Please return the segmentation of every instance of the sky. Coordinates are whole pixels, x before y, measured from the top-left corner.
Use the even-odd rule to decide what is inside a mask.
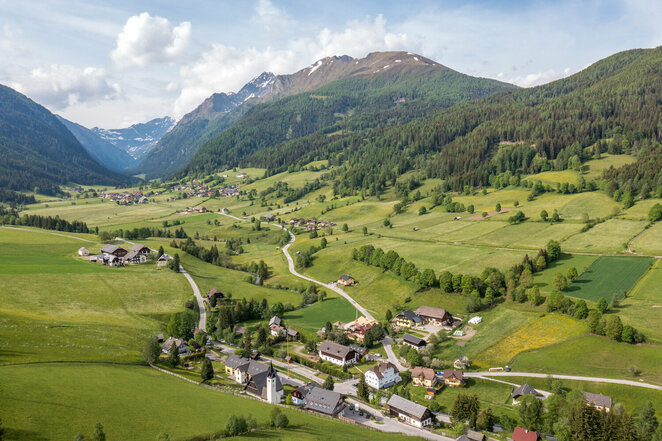
[[[611,54],[628,49],[662,46],[662,4],[659,0],[455,1],[330,0],[314,2],[307,0],[155,0],[151,1],[35,0],[0,0],[0,82],[21,92],[52,111],[87,127],[120,128],[166,115],[179,119],[213,93],[236,91],[263,71],[285,74],[295,72],[326,56],[339,55],[362,57],[373,51],[404,50],[421,54],[455,70],[475,76],[486,77],[530,87],[568,76]]]

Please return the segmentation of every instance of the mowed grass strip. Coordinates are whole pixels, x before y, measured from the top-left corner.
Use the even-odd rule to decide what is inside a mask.
[[[527,323],[482,353],[475,359],[473,364],[477,367],[482,368],[501,366],[510,362],[517,354],[551,345],[586,333],[587,329],[584,323],[567,316],[554,314],[543,316],[532,322]]]
[[[327,321],[334,322],[336,321],[347,322],[354,320],[357,313],[354,307],[347,301],[344,298],[336,297],[334,298],[328,298],[324,301],[315,303],[308,307],[296,310],[286,313],[284,318],[289,326],[311,332],[315,332],[321,329]]]
[[[639,279],[647,272],[654,261],[653,258],[620,256],[601,256],[592,263],[571,285],[566,292],[570,296],[598,302],[600,298],[611,300],[614,295],[623,298],[632,288]]]

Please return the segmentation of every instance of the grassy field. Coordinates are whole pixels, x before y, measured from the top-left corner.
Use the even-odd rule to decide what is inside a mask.
[[[616,219],[611,219],[603,223],[597,225],[586,232],[572,237],[562,243],[563,250],[570,251],[596,253],[614,253],[623,252],[626,248],[626,244],[634,237],[642,231],[647,223],[643,221],[636,221]]]
[[[505,365],[518,354],[534,350],[560,342],[587,333],[586,325],[582,322],[567,316],[554,314],[548,314],[524,325],[480,354],[473,362],[474,367],[486,368]]]
[[[322,302],[318,302],[308,307],[286,313],[284,317],[287,323],[294,328],[301,329],[311,332],[315,332],[322,328],[327,321],[334,323],[336,321],[347,322],[353,320],[356,316],[356,311],[352,305],[343,298],[337,297],[333,298],[328,298]]]
[[[556,273],[560,273],[566,275],[569,268],[574,266],[580,274],[586,270],[598,257],[589,255],[580,255],[562,254],[561,258],[555,262],[553,262],[543,271],[535,273],[534,278],[534,283],[540,288],[541,292],[546,293],[552,292],[556,289],[553,284],[553,279]]]
[[[579,172],[572,170],[563,170],[561,171],[549,171],[527,176],[524,180],[535,181],[539,180],[546,185],[551,185],[555,187],[555,185],[560,183],[577,184],[580,174]]]
[[[658,384],[662,384],[662,373],[659,368],[662,364],[662,346],[651,344],[632,345],[613,341],[605,337],[590,335],[569,339],[564,342],[537,350],[524,352],[516,356],[510,365],[514,370],[525,372],[554,373],[559,374],[596,376],[597,377],[635,379],[639,378],[644,381]],[[629,370],[633,366],[641,371],[641,377],[633,377]]]
[[[174,439],[217,431],[224,428],[229,415],[253,415],[261,425],[268,421],[272,406],[250,399],[231,395],[199,387],[146,367],[84,364],[0,366],[0,374],[3,379],[2,398],[2,415],[7,441],[21,441],[72,440],[77,433],[92,434],[96,422],[103,423],[108,440],[132,439],[137,440],[156,440],[159,434],[166,433]],[[252,433],[247,439],[317,440],[374,439],[375,434],[359,427],[291,410],[285,410],[292,426],[285,430]],[[379,439],[396,440],[412,439],[401,436],[379,433]]]
[[[588,171],[585,175],[586,180],[596,179],[600,177],[603,171],[608,169],[611,167],[617,168],[632,163],[636,161],[636,157],[629,155],[615,155],[603,154],[601,159],[587,161],[584,165]]]
[[[618,313],[622,318],[625,323],[634,326],[646,335],[647,340],[658,343],[662,343],[662,326],[660,326],[662,319],[662,275],[662,261],[656,260],[654,266],[639,280],[626,299],[622,301],[618,309]]]
[[[0,363],[54,360],[107,360],[134,361],[140,358],[140,351],[147,336],[160,330],[162,321],[171,313],[182,309],[184,301],[191,296],[190,288],[182,276],[154,265],[131,266],[122,268],[106,267],[74,257],[76,252],[83,244],[95,251],[101,244],[85,242],[42,230],[29,231],[0,228],[0,283],[3,303],[0,307]],[[75,235],[85,239],[91,236]]]
[[[639,257],[623,257],[602,256],[595,260],[568,288],[567,295],[597,302],[601,297],[610,301],[614,295],[623,298],[632,288],[639,279],[647,272],[654,260],[649,258]]]
[[[662,222],[658,222],[651,227],[645,230],[631,242],[630,246],[633,251],[658,256],[662,255]]]

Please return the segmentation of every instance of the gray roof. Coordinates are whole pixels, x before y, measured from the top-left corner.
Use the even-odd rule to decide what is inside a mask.
[[[282,383],[272,364],[268,366],[258,363],[266,368],[261,372],[251,375],[251,382],[250,380],[244,389],[248,392],[257,395],[266,400],[266,387],[268,378],[276,378],[276,391],[282,391],[283,389]]]
[[[126,259],[124,260],[130,260],[137,256],[141,255],[140,254],[138,250],[133,250],[133,249],[127,253],[124,258]]]
[[[595,406],[603,407],[607,408],[611,408],[612,404],[612,398],[608,396],[601,394],[596,394],[587,392],[583,392],[584,396],[586,400],[587,404],[592,404]]]
[[[426,411],[428,411],[427,407],[421,405],[394,394],[388,401],[388,405],[411,416],[421,419],[425,416]]]
[[[141,244],[136,243],[136,244],[133,245],[130,250],[132,251],[136,251],[138,252],[144,248],[147,248],[149,251],[149,247],[147,247]]]
[[[407,333],[403,335],[403,342],[404,342],[417,346],[423,346],[427,345],[425,340]]]
[[[367,348],[361,346],[356,344],[351,344],[347,347],[349,347],[349,349],[353,350],[358,353],[360,354],[364,354],[367,350]]]
[[[418,323],[422,322],[422,318],[417,314],[411,310],[407,310],[398,314],[396,317],[401,316],[402,316],[407,319],[416,323]]]
[[[281,319],[277,316],[273,316],[270,320],[269,325],[275,324],[279,326],[281,326]]]
[[[528,384],[523,384],[515,389],[512,393],[511,396],[513,398],[517,398],[524,395],[530,395],[537,396],[538,392],[532,387]]]
[[[247,373],[252,376],[255,376],[262,373],[270,371],[269,370],[270,366],[268,366],[262,363],[252,360],[250,360],[250,361],[247,368]]]
[[[340,393],[324,389],[316,385],[313,385],[305,396],[302,402],[302,407],[306,409],[312,410],[329,415],[333,415],[335,410],[339,403],[343,400],[344,396]]]
[[[240,357],[236,355],[231,355],[226,359],[225,364],[226,366],[234,369],[239,367],[247,364],[251,361],[248,358]]]
[[[340,280],[346,281],[352,279],[354,279],[350,276],[345,274],[340,276]]]
[[[109,244],[105,244],[101,249],[101,252],[111,254],[122,248],[116,245]]]
[[[467,433],[462,435],[455,440],[457,441],[484,441],[486,436],[481,433],[472,430],[468,430]]]

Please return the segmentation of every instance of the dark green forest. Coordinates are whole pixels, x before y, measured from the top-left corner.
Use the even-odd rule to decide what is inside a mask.
[[[356,83],[341,81],[311,93],[297,95],[271,104],[256,107],[231,129],[204,145],[184,173],[200,175],[234,166],[266,167],[270,175],[313,160],[328,159],[335,167],[329,176],[340,193],[363,191],[377,192],[394,183],[398,176],[412,169],[422,171],[427,177],[444,178],[451,190],[488,185],[491,177],[506,171],[516,174],[565,169],[606,152],[634,154],[640,158],[636,164],[605,174],[610,195],[618,190],[637,194],[654,191],[661,186],[659,144],[662,137],[662,48],[621,52],[609,57],[570,77],[530,89],[509,89],[500,93],[480,88],[476,82],[455,77],[457,87],[440,89],[441,77],[423,83],[412,93],[411,80],[407,81],[410,101],[384,109],[384,100],[396,98],[395,85],[390,91],[365,89]],[[471,93],[487,96],[466,102]],[[361,112],[351,115],[357,102],[361,103]]]

